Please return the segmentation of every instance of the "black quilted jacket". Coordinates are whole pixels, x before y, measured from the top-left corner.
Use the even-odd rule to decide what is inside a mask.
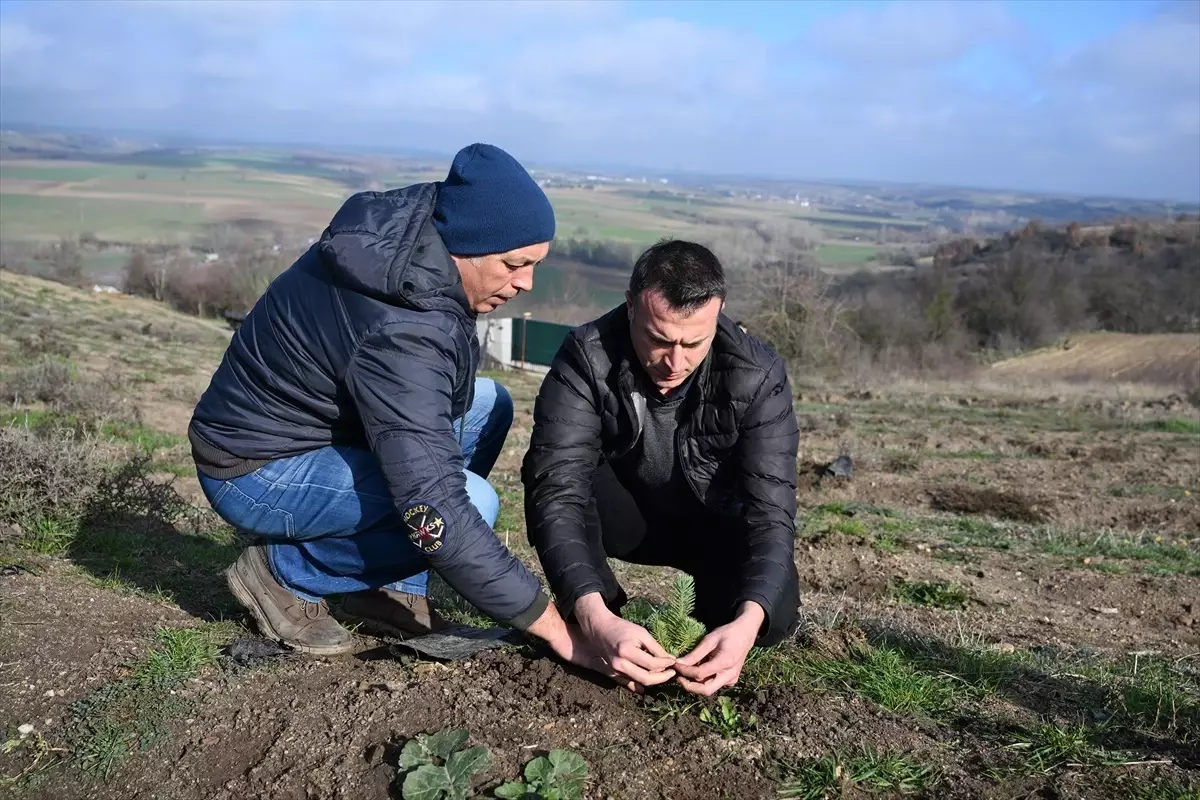
[[[770,618],[785,605],[798,603],[793,556],[798,428],[784,361],[764,343],[743,333],[722,314],[712,348],[684,402],[688,407],[676,435],[677,454],[691,489],[713,516],[749,542],[749,557],[742,564],[730,564],[730,578],[740,584],[740,600],[758,601]],[[597,320],[572,331],[561,346],[535,402],[533,436],[522,466],[529,539],[540,557],[559,604],[568,609],[579,596],[601,589],[601,581],[585,538],[584,512],[591,495],[591,477],[600,459],[613,460],[630,451],[637,441],[645,403],[635,394],[631,343],[625,306],[620,306]]]

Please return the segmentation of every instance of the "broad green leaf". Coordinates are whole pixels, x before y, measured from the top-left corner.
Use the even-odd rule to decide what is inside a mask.
[[[431,765],[424,765],[406,775],[402,788],[402,800],[441,800],[449,794],[451,788],[448,774],[445,768]]]
[[[440,758],[444,761],[449,759],[450,755],[467,741],[469,734],[467,730],[451,730],[447,729],[425,737],[425,746],[430,753]]]
[[[532,794],[532,788],[521,782],[509,782],[498,787],[494,792],[495,796],[501,800],[524,800],[527,794]]]
[[[564,797],[579,797],[588,772],[587,765],[583,758],[573,751],[557,749],[550,752],[548,758],[553,770],[552,777],[553,785],[562,790]]]
[[[471,776],[476,773],[485,771],[491,764],[491,755],[486,747],[479,746],[453,753],[447,761],[446,768],[451,780],[454,785],[468,787]]]
[[[526,781],[532,784],[539,784],[543,785],[548,783],[553,772],[553,767],[548,758],[544,757],[538,757],[527,763],[524,772]]]
[[[407,741],[402,750],[399,763],[400,768],[405,770],[427,764],[433,764],[431,755],[422,738]]]

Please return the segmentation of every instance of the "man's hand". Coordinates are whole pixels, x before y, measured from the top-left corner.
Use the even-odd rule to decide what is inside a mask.
[[[600,656],[592,641],[576,626],[567,624],[562,618],[553,604],[549,604],[536,621],[528,627],[527,632],[545,641],[554,653],[565,661],[600,673],[635,692],[643,692],[643,686],[628,676],[613,669],[609,662]],[[662,680],[669,680],[675,673],[669,672]]]
[[[736,684],[748,654],[755,642],[765,617],[764,609],[755,602],[747,601],[742,606],[734,621],[713,630],[690,652],[676,661],[675,670],[679,673],[678,682],[688,691],[705,696],[710,696],[722,688]]]
[[[635,691],[640,691],[646,686],[661,684],[676,676],[672,668],[675,661],[645,628],[621,618],[608,609],[599,593],[591,593],[577,599],[574,612],[593,651],[617,677],[618,682]]]

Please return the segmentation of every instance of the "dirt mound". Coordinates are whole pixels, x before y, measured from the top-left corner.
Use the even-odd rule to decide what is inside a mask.
[[[992,370],[998,374],[1024,377],[1073,381],[1113,381],[1195,387],[1200,385],[1200,334],[1158,334],[1146,335],[1111,333],[1091,333],[1067,338],[1059,345],[993,364]]]
[[[987,515],[1024,522],[1039,523],[1048,521],[1050,517],[1046,507],[1047,503],[1015,491],[960,485],[956,486],[931,488],[927,490],[931,498],[931,507],[936,510],[962,514]]]

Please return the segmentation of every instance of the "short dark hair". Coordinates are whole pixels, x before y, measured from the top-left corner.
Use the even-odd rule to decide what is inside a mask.
[[[641,254],[634,265],[629,284],[629,291],[635,298],[648,288],[658,290],[671,308],[690,313],[707,303],[714,297],[726,298],[726,282],[723,268],[719,260],[708,248],[693,242],[666,239],[658,242]]]

